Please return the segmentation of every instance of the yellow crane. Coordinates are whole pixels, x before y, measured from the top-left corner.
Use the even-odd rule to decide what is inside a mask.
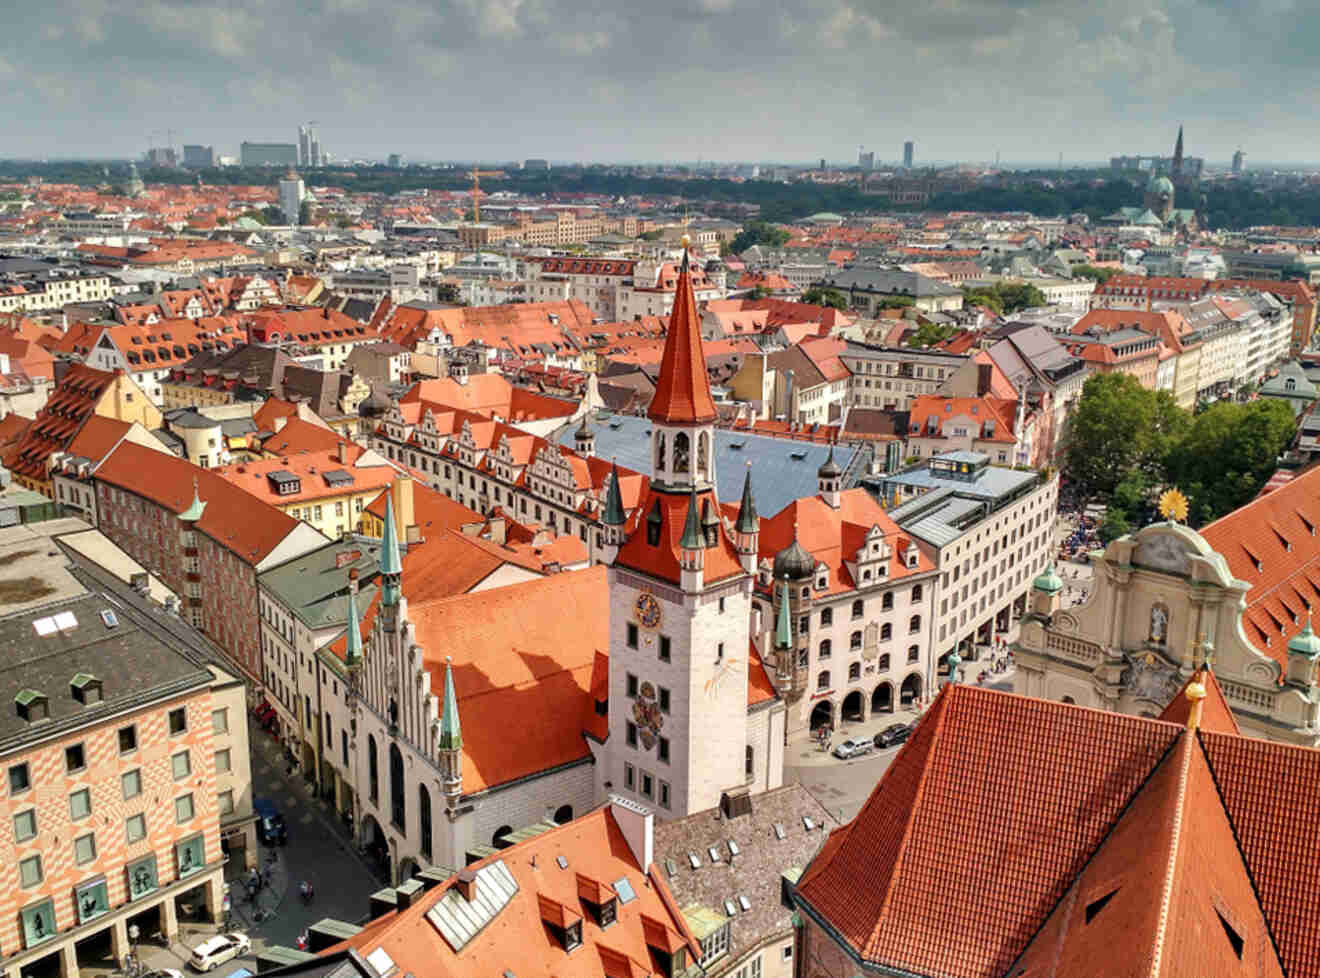
[[[492,171],[480,170],[475,167],[471,171],[472,181],[473,179],[472,190],[474,223],[480,223],[481,219],[480,212],[480,197],[479,176],[501,176],[504,171]]]

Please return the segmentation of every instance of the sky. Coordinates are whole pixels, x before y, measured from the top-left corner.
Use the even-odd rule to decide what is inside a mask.
[[[917,161],[1027,160],[1094,161],[1120,153],[1169,154],[1180,122],[1186,124],[1186,152],[1223,165],[1240,145],[1251,162],[1318,159],[1312,101],[1320,86],[1320,31],[1309,0],[782,0],[772,3],[717,0],[197,0],[45,0],[9,4],[0,38],[0,74],[9,122],[0,132],[0,157],[138,157],[150,145],[200,143],[234,155],[241,140],[295,142],[298,123],[316,119],[324,148],[340,159],[402,153],[414,160],[694,161],[854,161],[861,144],[885,161],[900,158],[903,139],[916,141]]]

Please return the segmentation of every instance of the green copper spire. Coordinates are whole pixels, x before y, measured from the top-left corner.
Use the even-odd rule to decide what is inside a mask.
[[[620,526],[626,522],[626,515],[623,508],[619,486],[619,476],[616,464],[612,464],[602,517],[602,521],[605,525]]]
[[[206,506],[206,502],[200,500],[197,480],[194,476],[194,496],[191,504],[186,510],[179,514],[179,520],[186,522],[195,523],[201,519]]]
[[[400,596],[400,577],[402,572],[401,561],[396,533],[391,493],[387,498],[380,562],[380,569],[382,580],[382,599],[384,604],[389,605],[397,604]]]
[[[345,664],[350,667],[359,665],[363,657],[363,649],[361,635],[361,627],[356,598],[356,588],[352,582],[356,580],[355,571],[350,582],[348,601],[348,618],[346,638]]]
[[[698,512],[698,500],[695,486],[691,491],[689,504],[683,533],[680,542],[680,547],[686,550],[699,550],[704,549],[704,544]]]
[[[789,604],[790,599],[787,579],[786,577],[781,586],[781,603],[779,611],[776,632],[776,648],[790,648],[792,635]]]
[[[446,656],[444,699],[443,704],[438,746],[440,750],[459,750],[462,745],[462,736],[455,690],[452,674],[452,659]]]
[[[749,463],[745,478],[740,507],[736,523],[736,531],[741,534],[754,534],[759,532],[759,519],[754,500],[751,481],[751,471]]]

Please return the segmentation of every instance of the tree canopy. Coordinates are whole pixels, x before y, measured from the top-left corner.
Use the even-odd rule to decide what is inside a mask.
[[[1297,428],[1291,407],[1281,400],[1263,399],[1244,404],[1220,402],[1195,417],[1176,405],[1169,391],[1148,391],[1131,375],[1112,373],[1092,376],[1086,384],[1071,423],[1066,460],[1067,473],[1087,493],[1110,494],[1110,508],[1135,523],[1148,517],[1151,499],[1160,485],[1177,486],[1190,499],[1189,524],[1201,525],[1234,510],[1253,498],[1269,478]]]
[[[950,324],[943,324],[923,323],[906,338],[906,345],[912,347],[929,348],[950,338],[957,332],[957,327]]]
[[[1120,270],[1113,268],[1101,268],[1086,264],[1078,264],[1071,267],[1071,276],[1075,279],[1087,279],[1095,281],[1102,286]]]
[[[963,287],[964,305],[981,305],[992,309],[998,314],[1011,314],[1025,308],[1046,305],[1046,296],[1035,285],[999,282],[989,287]]]
[[[815,286],[806,290],[801,298],[804,303],[819,305],[846,311],[848,307],[848,296],[843,292],[835,288]]]
[[[755,245],[762,244],[771,247],[782,247],[790,238],[789,232],[765,222],[753,222],[745,227],[740,233],[733,238],[730,244],[730,251],[735,254],[739,254]]]

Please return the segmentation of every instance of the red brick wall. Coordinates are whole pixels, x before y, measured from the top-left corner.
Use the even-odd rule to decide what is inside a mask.
[[[164,887],[178,878],[173,844],[203,831],[207,864],[221,859],[212,728],[212,696],[209,687],[192,693],[0,759],[0,954],[6,956],[23,949],[19,910],[49,896],[53,900],[57,930],[64,931],[77,924],[73,887],[104,874],[111,910],[129,902],[125,866],[150,853],[156,853],[159,886]],[[43,883],[25,890],[20,887],[19,861],[37,852],[42,856]],[[24,843],[15,843],[13,815],[35,806],[37,814],[37,835]],[[29,765],[31,788],[12,796],[5,771],[23,761]],[[91,815],[72,822],[68,795],[82,788],[91,790]],[[75,862],[74,839],[94,831],[97,858],[81,866]],[[128,845],[124,820],[140,812],[146,814],[147,839]],[[125,802],[120,776],[134,768],[141,769],[142,793]],[[193,795],[194,817],[183,825],[175,823],[174,798],[186,793]],[[87,766],[79,772],[66,773],[65,748],[81,742]],[[190,752],[191,774],[176,782],[172,772],[172,756],[185,748]],[[137,750],[120,755],[118,729],[130,724],[137,726]],[[167,712],[181,706],[187,710],[187,732],[170,736]],[[116,696],[113,676],[104,679],[107,696]],[[139,899],[150,904],[154,894]]]
[[[218,644],[249,677],[258,678],[262,675],[256,572],[254,567],[223,545],[198,531],[195,535],[199,559],[202,608],[202,630]],[[155,574],[180,597],[185,606],[181,613],[187,621],[188,584],[180,521],[174,513],[141,496],[97,482],[100,529],[134,559]]]

